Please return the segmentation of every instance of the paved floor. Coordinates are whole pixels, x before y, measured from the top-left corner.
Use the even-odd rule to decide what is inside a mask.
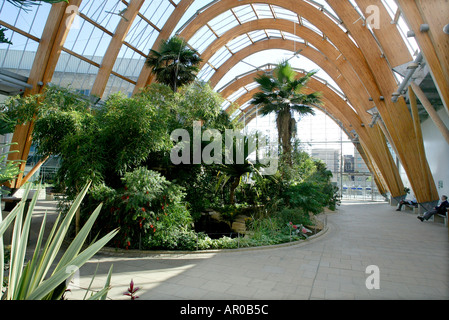
[[[115,255],[101,253],[80,269],[78,283],[83,287],[88,285],[94,271],[98,268],[93,287],[97,288],[103,283],[109,267],[113,264],[112,288],[107,298],[114,300],[128,299],[123,294],[132,279],[139,288],[138,295],[140,300],[208,300],[212,299],[235,300],[248,300],[271,299],[275,300],[356,299],[368,300],[377,299],[449,299],[449,251],[448,230],[442,224],[430,222],[420,222],[411,211],[399,212],[386,203],[365,203],[344,201],[336,213],[327,214],[328,230],[323,235],[296,245],[265,249],[186,254],[148,254],[136,257],[131,254]],[[83,293],[72,287],[72,293],[67,294],[67,299],[80,299]],[[378,271],[367,272],[367,266],[378,266]],[[375,285],[378,278],[379,288],[368,289],[366,285]]]

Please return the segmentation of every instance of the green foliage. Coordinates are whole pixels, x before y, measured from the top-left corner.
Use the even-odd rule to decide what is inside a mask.
[[[97,187],[92,193],[92,199],[104,202],[109,214],[105,216],[97,228],[101,231],[101,227],[110,225],[123,226],[115,242],[115,246],[126,248],[150,248],[161,247],[164,243],[168,243],[167,237],[171,237],[182,230],[188,230],[192,221],[190,214],[183,202],[184,194],[183,188],[169,181],[158,173],[139,166],[133,171],[125,173],[122,179],[125,188],[117,190],[104,186]]]
[[[168,150],[171,146],[166,120],[169,116],[169,110],[163,105],[157,105],[151,104],[151,99],[147,99],[146,95],[139,95],[129,98],[119,94],[115,94],[108,98],[103,108],[97,113],[96,117],[101,130],[101,135],[97,144],[104,148],[107,148],[107,160],[111,165],[111,169],[121,174],[125,172],[130,168],[136,167],[147,159],[150,151]]]
[[[0,152],[0,183],[11,182],[16,178],[21,171],[19,167],[20,164],[24,162],[25,161],[17,160],[7,160],[7,156],[10,154],[19,151],[11,151],[7,152]],[[10,144],[5,144],[0,146],[0,150],[4,151],[3,150],[3,148],[5,148],[9,146],[15,145],[18,143],[12,143]]]
[[[8,226],[14,222],[10,253],[10,267],[5,292],[0,282],[0,293],[3,300],[46,300],[61,299],[66,289],[66,281],[85,263],[116,235],[117,230],[111,231],[97,241],[85,246],[85,242],[95,221],[100,213],[101,205],[95,210],[78,234],[64,251],[57,262],[57,256],[62,247],[69,226],[79,206],[89,187],[88,183],[76,198],[66,216],[60,221],[61,215],[56,221],[47,239],[44,244],[44,233],[46,221],[46,214],[44,217],[32,258],[25,264],[25,257],[30,231],[31,223],[34,207],[37,201],[38,193],[35,194],[29,206],[27,213],[25,215],[25,200],[30,189],[26,190],[23,199],[10,213],[4,221],[0,221],[0,279],[3,279],[4,261],[4,249],[1,239]],[[103,289],[88,299],[105,299],[109,288],[108,284],[112,273],[112,267],[108,274],[106,284]]]
[[[298,208],[287,208],[285,207],[279,212],[278,217],[282,225],[285,225],[291,222],[294,224],[299,225],[299,224],[306,225],[312,225],[313,223],[308,213],[306,213],[302,210]]]
[[[251,103],[256,106],[260,106],[260,113],[264,116],[275,112],[279,143],[286,158],[286,164],[291,166],[290,159],[290,154],[292,150],[291,141],[292,137],[296,134],[296,122],[293,116],[293,111],[303,115],[309,114],[313,115],[314,112],[311,106],[315,104],[320,104],[320,93],[316,92],[309,94],[303,94],[302,91],[306,88],[306,84],[316,72],[311,72],[302,77],[298,78],[296,73],[287,61],[282,61],[274,70],[272,76],[264,74],[258,76],[254,79],[260,86],[261,91],[254,94]]]
[[[197,121],[202,120],[206,126],[211,125],[221,112],[221,106],[223,99],[220,94],[214,91],[210,88],[209,84],[200,82],[193,82],[191,85],[185,86],[179,89],[177,94],[178,100],[177,107],[177,111],[182,122],[188,125],[191,125],[193,121]]]
[[[178,88],[194,81],[199,70],[198,66],[201,60],[197,52],[191,49],[187,45],[187,41],[176,36],[174,36],[167,40],[162,40],[161,42],[159,51],[151,49],[145,64],[152,68],[151,72],[156,75],[156,80],[160,83],[170,86],[175,93],[178,89]]]
[[[312,182],[304,182],[292,185],[285,191],[283,196],[288,207],[299,208],[303,210],[308,213],[317,214],[321,212],[325,204],[324,199],[324,195],[321,187],[318,183]]]

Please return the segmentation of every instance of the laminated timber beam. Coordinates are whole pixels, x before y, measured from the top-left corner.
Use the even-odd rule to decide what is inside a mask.
[[[372,100],[371,107],[366,108],[367,111],[378,105],[384,105],[383,97],[378,86],[375,78],[370,68],[361,51],[342,29],[338,26],[320,10],[303,1],[277,1],[273,0],[268,3],[280,6],[303,16],[307,16],[307,19],[324,33],[333,43],[341,53],[335,57],[331,57],[326,52],[327,57],[334,62],[342,73],[350,74],[351,73],[358,78],[360,82],[354,82],[354,78],[347,78],[356,93],[365,95],[365,92],[369,92],[365,101]],[[199,29],[201,25],[214,18],[228,9],[236,6],[245,4],[249,1],[241,1],[237,4],[231,1],[221,0],[219,5],[215,4],[199,14],[192,20],[190,24],[184,27],[180,34],[183,38],[188,39],[194,35]],[[324,39],[320,43],[332,45]],[[386,112],[385,108],[381,108],[381,115]],[[326,51],[321,48],[317,48],[322,52]],[[396,138],[393,142],[400,143]],[[360,20],[360,16],[354,20],[356,21]],[[377,48],[377,42],[373,45]],[[372,38],[372,34],[368,35]],[[388,133],[384,132],[385,136]]]
[[[349,63],[344,58],[341,53],[329,41],[324,41],[316,32],[287,20],[279,19],[260,19],[237,26],[224,33],[220,38],[213,41],[201,56],[203,60],[202,65],[204,65],[216,51],[225,45],[234,38],[251,31],[263,29],[275,29],[291,33],[303,39],[318,49],[318,52],[311,47],[291,40],[286,40],[282,43],[280,39],[271,39],[257,42],[249,47],[244,48],[232,56],[229,60],[234,60],[241,57],[250,50],[257,50],[264,45],[267,50],[272,45],[273,47],[288,48],[288,41],[293,45],[293,51],[304,47],[304,51],[300,54],[307,57],[324,69],[337,83],[341,75],[348,82],[348,86],[344,87],[344,85],[339,83],[339,85],[351,101],[351,103],[357,110],[360,116],[366,121],[371,117],[365,112],[375,106],[369,100],[370,96],[364,85]],[[233,63],[226,61],[210,79],[212,85],[218,82],[221,75],[225,74]]]
[[[323,93],[323,98],[325,102],[326,110],[333,115],[334,119],[337,119],[343,123],[345,128],[353,128],[363,143],[365,150],[370,157],[370,161],[383,178],[390,192],[393,197],[399,197],[403,192],[404,188],[397,168],[386,145],[385,140],[380,140],[383,136],[377,126],[371,128],[368,126],[363,126],[360,118],[347,104],[338,94],[324,84],[312,78],[307,86],[314,91],[319,91]],[[258,71],[246,75],[238,79],[231,83],[220,92],[225,99],[240,88],[250,83],[254,82],[254,77],[264,72]],[[246,93],[248,100],[251,98]]]
[[[103,58],[97,75],[91,91],[91,95],[101,98],[103,95],[114,65],[126,37],[131,26],[145,0],[131,0],[128,5],[127,9],[119,23],[110,42],[107,50]]]
[[[418,203],[429,203],[439,199],[439,196],[432,175],[429,176],[430,169],[428,166],[427,159],[422,159],[423,155],[419,153],[418,147],[421,142],[416,135],[414,129],[413,121],[407,106],[403,97],[400,97],[395,104],[389,99],[383,99],[380,97],[390,97],[396,88],[397,84],[389,66],[379,50],[376,50],[377,45],[369,30],[358,21],[359,15],[349,1],[327,0],[329,4],[348,28],[359,47],[361,52],[365,58],[376,84],[378,96],[373,98],[376,105],[398,153],[398,156],[404,168],[417,199]],[[420,163],[425,163],[425,170],[415,170]],[[346,59],[351,60],[350,51]],[[342,47],[342,52],[346,49]]]
[[[159,50],[159,47],[162,40],[167,40],[171,35],[182,17],[190,6],[195,0],[181,0],[176,7],[172,13],[170,17],[166,22],[160,32],[152,48],[154,50]],[[141,89],[152,82],[154,77],[151,73],[151,68],[144,65],[140,73],[134,89],[133,94],[137,93]]]
[[[297,30],[302,30],[298,36],[302,36],[306,40],[315,46],[321,48],[324,52],[318,51],[309,46],[289,40],[275,39],[264,40],[242,49],[220,66],[210,80],[211,85],[215,86],[217,81],[238,62],[255,52],[270,48],[277,48],[289,50],[295,52],[299,49],[303,49],[300,54],[307,57],[318,65],[336,82],[346,95],[362,120],[361,126],[371,121],[371,115],[364,111],[371,108],[368,103],[368,95],[362,96],[363,91],[361,83],[349,67],[344,68],[343,77],[332,63],[334,57],[338,56],[338,51],[331,45],[327,42],[325,42],[313,32],[303,32],[308,29],[294,27],[291,23],[281,24],[278,19],[276,24],[276,28],[293,33]],[[404,189],[398,169],[393,159],[390,154],[384,135],[380,128],[376,125],[372,130],[370,127],[371,135],[370,141],[375,144],[377,152],[381,155],[379,161],[386,168],[382,170],[390,173],[384,175],[389,178],[390,192],[394,197],[400,197],[403,193]],[[222,44],[229,40],[228,33],[237,36],[244,32],[252,31],[260,27],[268,27],[275,23],[270,19],[261,19],[249,29],[245,26],[238,26],[223,34],[221,38],[214,41]],[[339,65],[348,64],[342,59]],[[352,109],[346,103],[345,108]],[[346,78],[350,79],[350,83],[346,82]],[[325,54],[328,54],[331,58],[330,60]],[[220,48],[216,44],[215,48]]]
[[[408,176],[416,195],[418,202],[424,203],[433,201],[439,198],[434,183],[430,186],[426,183],[428,179],[426,171],[419,171],[414,170],[418,161],[419,154],[416,149],[416,134],[411,137],[414,141],[411,148],[404,142],[411,138],[405,136],[414,131],[411,116],[403,98],[393,105],[389,100],[384,98],[391,96],[397,85],[391,70],[386,61],[383,57],[376,41],[368,29],[362,26],[360,16],[349,1],[333,0],[328,1],[348,29],[358,46],[346,35],[344,31],[320,10],[303,1],[278,1],[272,0],[267,3],[279,6],[304,16],[330,39],[342,54],[342,58],[350,64],[369,93],[372,100],[385,124],[384,129],[389,131],[383,133],[390,136],[403,166]],[[250,3],[244,0],[236,2],[228,0],[223,0],[209,7],[198,15],[180,32],[184,38],[189,39],[200,27],[220,14],[233,7]],[[400,123],[396,119],[401,119]]]
[[[381,0],[354,0],[367,19],[366,23],[374,22],[371,29],[378,42],[378,44],[389,63],[392,68],[405,64],[413,60],[413,59],[403,39],[400,34],[396,24],[391,21],[389,14]]]
[[[45,25],[28,79],[28,83],[33,87],[25,89],[24,95],[31,95],[41,93],[43,89],[42,83],[45,85],[51,78],[58,60],[61,49],[75,16],[72,12],[67,10],[69,5],[79,6],[82,0],[70,0],[68,4],[64,2],[53,4],[48,15]],[[13,134],[11,142],[18,144],[13,146],[9,149],[19,151],[9,155],[7,160],[24,160],[25,162],[19,166],[22,173],[25,168],[26,162],[31,146],[31,136],[34,124],[32,122],[24,125],[17,125]],[[26,181],[21,173],[14,182],[9,186],[12,188],[20,188]]]
[[[408,25],[414,33],[417,42],[430,70],[431,74],[446,110],[449,113],[449,35],[443,32],[443,27],[449,23],[448,15],[449,9],[449,0],[396,0],[401,11]],[[422,25],[428,25],[428,30],[424,29],[421,31]]]

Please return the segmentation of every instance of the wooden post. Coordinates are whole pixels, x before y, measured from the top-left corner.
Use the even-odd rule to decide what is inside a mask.
[[[409,88],[409,92],[410,96],[411,96],[413,92],[414,92],[429,115],[441,133],[448,144],[449,144],[449,130],[441,119],[436,111],[429,101],[424,93],[421,89],[416,83],[412,82],[410,84],[411,91]]]

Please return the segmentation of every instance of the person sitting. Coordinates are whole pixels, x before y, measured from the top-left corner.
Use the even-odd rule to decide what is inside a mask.
[[[400,201],[398,205],[398,209],[397,207],[396,211],[400,211],[402,210],[402,206],[404,205],[408,205],[415,206],[417,205],[417,202],[415,198],[412,200],[407,200],[405,199]]]
[[[418,216],[417,218],[423,222],[425,220],[427,221],[429,218],[435,214],[447,215],[446,214],[447,208],[449,208],[449,202],[447,201],[448,197],[445,195],[444,194],[441,198],[441,202],[442,201],[440,205],[435,207],[433,210],[430,210],[424,213],[424,214],[422,217]]]

